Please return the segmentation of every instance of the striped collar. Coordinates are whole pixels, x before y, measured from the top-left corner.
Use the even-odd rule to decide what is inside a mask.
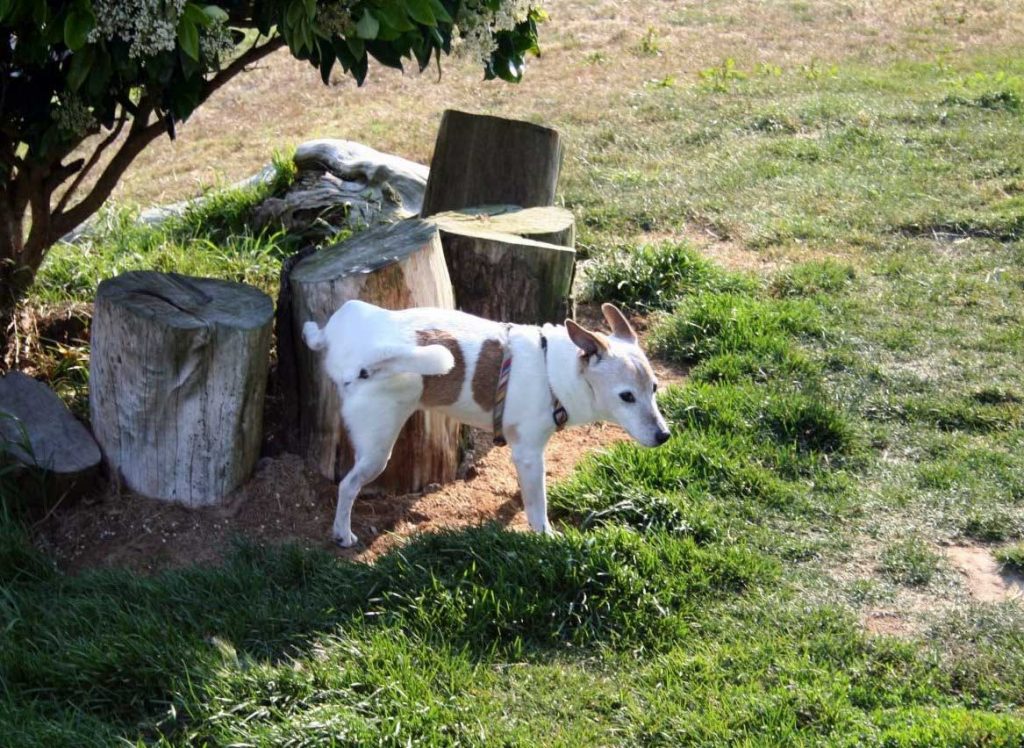
[[[506,334],[502,361],[497,382],[492,418],[493,426],[493,440],[496,445],[501,446],[507,444],[503,427],[503,418],[509,378],[511,370],[512,360],[510,338],[511,324],[505,324]],[[567,423],[569,417],[567,411],[553,392],[547,372],[547,360],[548,342],[542,331],[538,330],[540,338],[540,344],[544,354],[545,370],[545,376],[552,402],[552,418],[554,422],[556,431],[562,430]]]

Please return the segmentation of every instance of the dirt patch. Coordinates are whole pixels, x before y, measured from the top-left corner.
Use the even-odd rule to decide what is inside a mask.
[[[869,610],[863,614],[861,622],[863,626],[870,634],[878,636],[891,636],[903,638],[908,638],[917,633],[917,627],[902,614],[888,610]]]
[[[37,544],[71,574],[94,567],[124,567],[148,574],[198,563],[219,562],[238,536],[259,543],[295,542],[306,548],[322,548],[342,557],[369,562],[399,545],[417,533],[472,526],[496,520],[508,528],[525,530],[527,525],[509,449],[493,447],[487,432],[473,431],[474,459],[464,478],[425,494],[389,495],[362,495],[353,506],[353,530],[361,540],[355,549],[338,549],[331,541],[337,486],[308,469],[300,457],[285,452],[261,459],[251,480],[219,507],[192,509],[107,488],[102,493],[55,512],[35,526]],[[586,455],[629,437],[623,430],[613,425],[597,424],[558,432],[547,445],[546,470],[549,485],[568,476]],[[686,372],[654,361],[657,374],[664,384],[681,381]],[[588,323],[600,327],[599,311],[583,308]]]
[[[123,567],[148,574],[198,563],[218,563],[239,537],[260,543],[294,542],[306,548],[322,548],[342,557],[369,562],[418,533],[472,526],[495,520],[512,529],[528,529],[509,449],[489,447],[485,432],[474,433],[479,455],[468,476],[427,494],[361,496],[354,506],[353,529],[362,541],[355,549],[339,549],[330,541],[337,485],[310,471],[299,456],[287,454],[261,460],[252,479],[222,506],[195,509],[108,489],[98,496],[52,514],[36,527],[37,544],[57,561],[59,566],[73,574],[94,567]],[[555,434],[547,449],[547,473],[549,483],[566,477],[587,454],[628,437],[620,428],[609,425],[592,425]]]
[[[1024,599],[1024,577],[1003,568],[993,555],[991,547],[968,545],[954,545],[945,548],[946,555],[951,564],[962,576],[965,584],[972,598],[981,602],[999,602]]]

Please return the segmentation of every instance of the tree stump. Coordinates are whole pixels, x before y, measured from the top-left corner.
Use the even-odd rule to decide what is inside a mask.
[[[448,110],[444,113],[438,133],[420,216],[430,216],[440,212],[484,205],[508,204],[528,207],[553,205],[562,156],[558,131],[526,122]]]
[[[41,493],[44,506],[24,508],[36,515],[67,493],[78,493],[91,487],[101,460],[99,448],[87,429],[75,418],[57,395],[44,384],[18,371],[12,371],[0,377],[0,467],[13,464],[35,474],[35,479],[26,479],[17,492],[23,500],[34,499]]]
[[[322,326],[345,301],[359,299],[392,310],[414,307],[454,308],[452,290],[437,229],[432,224],[415,218],[365,231],[341,244],[310,255],[296,264],[290,276],[294,347],[298,364],[298,399],[300,444],[308,462],[325,477],[337,481],[350,469],[353,459],[340,416],[340,402],[336,387],[324,371],[321,355],[302,344],[301,326],[310,319]],[[431,483],[445,483],[454,479],[458,461],[458,429],[454,422],[438,413],[416,413],[409,419],[397,441],[388,467],[372,486],[394,493],[418,492]]]
[[[510,234],[488,231],[469,221],[452,221],[441,218],[438,224],[458,309],[493,320],[524,324],[561,323],[575,312],[571,295],[575,264],[575,251],[570,247],[540,242]]]
[[[273,310],[271,299],[251,286],[219,280],[143,271],[129,272],[101,283],[97,292],[92,326],[90,374],[90,404],[93,429],[112,475],[139,494],[195,506],[216,503],[248,478],[259,455]]]
[[[460,226],[468,226],[472,229],[515,235],[540,242],[574,248],[575,240],[575,220],[571,211],[558,207],[537,207],[523,209],[513,205],[489,205],[435,214],[429,218],[443,230],[447,228],[457,231]]]

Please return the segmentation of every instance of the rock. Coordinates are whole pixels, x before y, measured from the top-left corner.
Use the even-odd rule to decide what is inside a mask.
[[[88,487],[97,474],[101,458],[99,447],[85,426],[74,417],[57,395],[44,384],[18,371],[12,371],[0,378],[0,463],[14,463],[36,471],[41,470],[50,479],[46,484],[46,493],[58,496],[66,492],[77,492]]]

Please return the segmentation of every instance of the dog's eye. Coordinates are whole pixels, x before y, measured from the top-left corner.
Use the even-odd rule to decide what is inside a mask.
[[[365,369],[361,369],[359,373],[359,378],[362,379],[367,379],[369,378],[369,374],[367,370]]]
[[[620,399],[627,403],[636,403],[635,397],[632,392],[625,391],[619,394]]]
[[[655,381],[655,383],[653,383],[653,389],[652,391],[656,393],[658,389],[658,385]]]

